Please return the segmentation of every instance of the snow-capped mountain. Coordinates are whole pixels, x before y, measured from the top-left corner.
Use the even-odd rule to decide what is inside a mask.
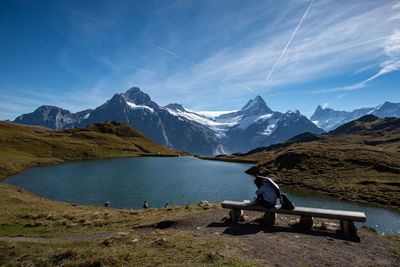
[[[84,126],[101,121],[116,121],[129,124],[161,144],[178,149],[200,154],[212,155],[236,152],[246,152],[257,147],[284,141],[294,136],[304,132],[321,133],[322,131],[298,111],[283,113],[271,111],[260,95],[249,101],[242,109],[232,112],[197,112],[186,109],[181,105],[176,103],[162,107],[151,100],[150,96],[143,92],[138,88],[134,87],[123,93],[115,94],[110,100],[95,109],[74,113],[56,107],[42,106],[32,113],[19,116],[14,122],[28,124],[40,125],[55,129],[63,129]]]
[[[319,133],[323,132],[298,111],[293,112],[289,111],[285,114],[272,111],[267,105],[262,97],[258,96],[246,104],[242,109],[215,117],[208,116],[184,109],[180,104],[171,104],[165,107],[168,112],[175,116],[192,121],[193,123],[200,124],[212,130],[221,143],[217,152],[222,153],[230,153],[240,151],[248,151],[249,149],[284,141],[298,134],[306,132]]]
[[[381,118],[388,117],[400,117],[400,103],[385,102],[385,103],[374,108],[366,108],[356,109],[350,112],[348,111],[336,111],[332,109],[328,108],[323,108],[319,105],[310,119],[314,124],[326,131],[330,131],[335,129],[340,126],[346,123],[357,119],[368,114],[372,114]]]

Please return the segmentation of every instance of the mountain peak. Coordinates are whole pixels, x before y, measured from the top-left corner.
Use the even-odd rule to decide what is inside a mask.
[[[248,101],[245,106],[240,110],[242,111],[246,111],[246,113],[249,112],[253,114],[259,114],[272,113],[272,111],[267,105],[263,98],[261,96],[257,95],[254,99]]]
[[[135,94],[143,91],[139,90],[141,89],[137,87],[132,87],[130,88],[124,93],[129,94],[131,94],[129,93]]]
[[[337,112],[329,108],[318,105],[316,109],[310,118],[312,120],[319,121],[322,117],[327,116],[330,114]]]
[[[65,110],[61,108],[56,106],[50,105],[43,105],[39,107],[34,111],[52,110]]]
[[[116,94],[120,97],[126,102],[128,102],[132,103],[136,105],[142,105],[147,106],[153,109],[158,109],[159,107],[156,103],[152,101],[150,96],[142,91],[137,87],[132,87],[125,92],[126,93]]]
[[[301,115],[300,111],[296,109],[297,110],[288,110],[285,114],[285,115],[289,115],[293,114],[297,115]]]
[[[133,87],[129,89],[124,93],[122,95],[126,101],[135,103],[136,104],[145,104],[151,101],[151,100],[150,96],[143,92],[137,87]]]
[[[176,103],[171,103],[165,106],[165,108],[168,108],[174,110],[185,111],[184,107],[180,104]]]

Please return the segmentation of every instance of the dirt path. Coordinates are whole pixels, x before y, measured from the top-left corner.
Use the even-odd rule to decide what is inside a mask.
[[[164,221],[155,226],[150,226],[130,229],[130,233],[147,234],[153,232],[155,227],[162,229],[168,236],[168,231],[182,230],[187,231],[195,237],[203,238],[205,237],[226,239],[228,247],[230,238],[237,239],[243,246],[243,251],[239,253],[248,258],[260,260],[267,266],[386,266],[400,266],[400,256],[395,254],[391,248],[391,242],[386,238],[364,229],[359,230],[360,241],[348,240],[331,230],[314,229],[306,233],[289,226],[290,221],[295,221],[295,217],[282,215],[278,217],[277,225],[269,229],[265,228],[256,221],[263,214],[255,212],[246,212],[246,222],[236,223],[231,223],[227,220],[228,210],[213,210],[174,221]],[[25,242],[72,242],[105,240],[109,238],[129,234],[122,232],[107,232],[65,237],[44,238],[38,237],[15,237],[1,236],[0,240],[4,241]],[[320,225],[321,221],[316,220],[315,224]]]
[[[243,243],[246,248],[245,253],[248,257],[262,260],[266,265],[277,266],[371,266],[400,266],[400,256],[393,253],[391,249],[391,243],[388,239],[367,230],[362,229],[359,232],[360,241],[355,241],[347,240],[342,236],[331,231],[313,229],[311,232],[303,232],[290,227],[288,223],[297,218],[289,216],[278,216],[278,225],[270,229],[266,229],[255,221],[262,214],[255,212],[246,212],[248,217],[247,222],[232,224],[225,221],[228,211],[226,210],[218,210],[197,215],[177,222],[170,227],[173,228],[190,230],[199,235],[211,235],[230,236],[238,239]],[[315,222],[317,224],[323,220]]]

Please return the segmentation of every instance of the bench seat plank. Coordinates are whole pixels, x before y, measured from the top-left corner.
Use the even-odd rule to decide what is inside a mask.
[[[229,201],[225,201],[221,203],[222,208],[232,209],[236,209],[256,211],[267,212],[273,212],[283,214],[303,216],[325,218],[332,219],[353,221],[360,222],[366,222],[366,216],[364,212],[351,211],[347,211],[327,209],[314,208],[304,207],[297,207],[293,210],[275,209],[267,209],[261,206],[257,205],[253,205],[249,202]]]

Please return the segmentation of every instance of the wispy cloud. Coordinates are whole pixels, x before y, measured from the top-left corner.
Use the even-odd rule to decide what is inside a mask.
[[[330,103],[324,103],[321,105],[323,109],[327,108],[328,107]]]
[[[119,64],[120,66],[133,69],[138,71],[153,75],[156,75],[156,73],[152,71],[145,69],[134,66],[133,65],[127,64],[121,63],[123,64]]]
[[[363,88],[370,82],[385,74],[396,71],[400,69],[400,29],[395,29],[391,35],[383,42],[382,46],[384,53],[386,56],[386,60],[380,64],[380,70],[373,75],[365,79],[360,82],[354,84],[341,87],[332,88],[319,90],[311,91],[311,93],[325,93],[341,91],[351,91]]]
[[[399,70],[399,2],[390,0],[380,1],[337,1],[333,0],[319,1],[302,0],[292,1],[240,1],[222,1],[176,1],[158,6],[156,12],[140,14],[140,19],[133,19],[132,12],[137,12],[137,6],[127,2],[116,5],[110,2],[99,4],[96,9],[84,9],[77,5],[66,3],[65,11],[70,31],[65,34],[69,39],[65,49],[61,46],[58,64],[69,73],[75,74],[76,80],[65,93],[55,94],[53,99],[45,102],[60,104],[66,103],[65,108],[73,109],[101,104],[115,92],[120,92],[134,85],[141,87],[162,105],[178,101],[194,109],[213,110],[220,106],[225,109],[239,108],[253,93],[265,96],[277,96],[302,94],[311,88],[313,93],[357,90],[366,86],[383,75]],[[315,85],[330,80],[340,81],[345,80],[355,81],[356,77],[361,81],[330,88]],[[152,9],[155,5],[148,5],[144,10]],[[33,107],[26,103],[25,110]],[[40,100],[39,96],[31,98]]]
[[[251,94],[280,94],[279,88],[295,85],[340,74],[355,73],[354,69],[367,64],[373,68],[379,67],[385,55],[381,45],[393,31],[396,24],[394,19],[398,14],[394,8],[396,4],[392,1],[379,2],[349,1],[345,3],[334,1],[295,1],[291,2],[257,1],[250,5],[240,5],[240,8],[232,9],[230,2],[218,1],[204,2],[200,15],[192,16],[191,23],[180,27],[175,27],[170,18],[179,16],[194,9],[198,10],[196,6],[185,1],[178,1],[159,10],[153,14],[138,39],[143,40],[142,49],[126,49],[112,58],[102,62],[110,68],[109,84],[119,79],[119,84],[128,86],[139,85],[156,99],[165,104],[171,101],[180,101],[194,108],[210,108],[209,96],[213,95],[216,102],[239,104]],[[108,25],[113,23],[116,16],[109,16],[111,22],[104,25],[96,23],[99,18],[83,17],[87,23],[83,38],[90,48],[91,42],[97,42],[98,26],[107,31]],[[154,57],[154,51],[145,47],[155,48],[163,53],[186,64],[172,63],[169,57]],[[131,69],[137,68],[135,73],[127,71],[129,62],[138,62]],[[363,83],[348,86],[345,91],[366,85]],[[161,31],[163,38],[159,38],[153,33]],[[82,15],[74,13],[75,18],[81,19]],[[219,16],[220,10],[225,10],[223,16]],[[192,55],[190,59],[183,55]],[[305,11],[305,3],[309,3]],[[268,72],[268,80],[264,77]],[[155,45],[162,42],[163,46]]]
[[[337,96],[336,99],[341,99],[347,95],[345,94],[341,94]]]
[[[212,53],[190,68],[174,73],[161,82],[163,88],[179,94],[192,94],[193,101],[211,93],[221,98],[232,97],[240,99],[241,91],[233,91],[233,84],[243,84],[264,94],[281,86],[309,81],[318,77],[319,79],[346,72],[354,65],[371,64],[371,60],[377,62],[384,55],[381,47],[382,43],[393,30],[395,24],[389,18],[396,16],[391,3],[379,4],[370,3],[366,5],[350,2],[345,5],[332,1],[322,1],[313,3],[313,12],[307,13],[307,20],[303,20],[302,27],[297,30],[296,35],[282,57],[279,65],[275,67],[274,74],[266,84],[265,73],[271,70],[273,66],[271,59],[279,57],[282,53],[282,44],[287,44],[286,36],[294,34],[286,29],[299,26],[298,17],[305,16],[303,11],[297,18],[292,14],[300,7],[295,5],[284,6],[288,9],[286,17],[280,19],[279,31],[272,31],[267,22],[265,27],[259,27],[257,31],[252,31],[246,35],[247,40],[242,40],[246,45],[227,46]],[[259,16],[269,17],[266,13],[257,14],[259,9],[252,14],[246,13],[246,18],[240,19],[242,14],[238,13],[236,19],[243,25],[251,25],[247,20],[258,20]],[[155,83],[143,81],[146,87],[155,88],[159,82]],[[173,33],[174,39],[179,39],[178,33]],[[225,21],[231,23],[235,25],[235,21]]]

